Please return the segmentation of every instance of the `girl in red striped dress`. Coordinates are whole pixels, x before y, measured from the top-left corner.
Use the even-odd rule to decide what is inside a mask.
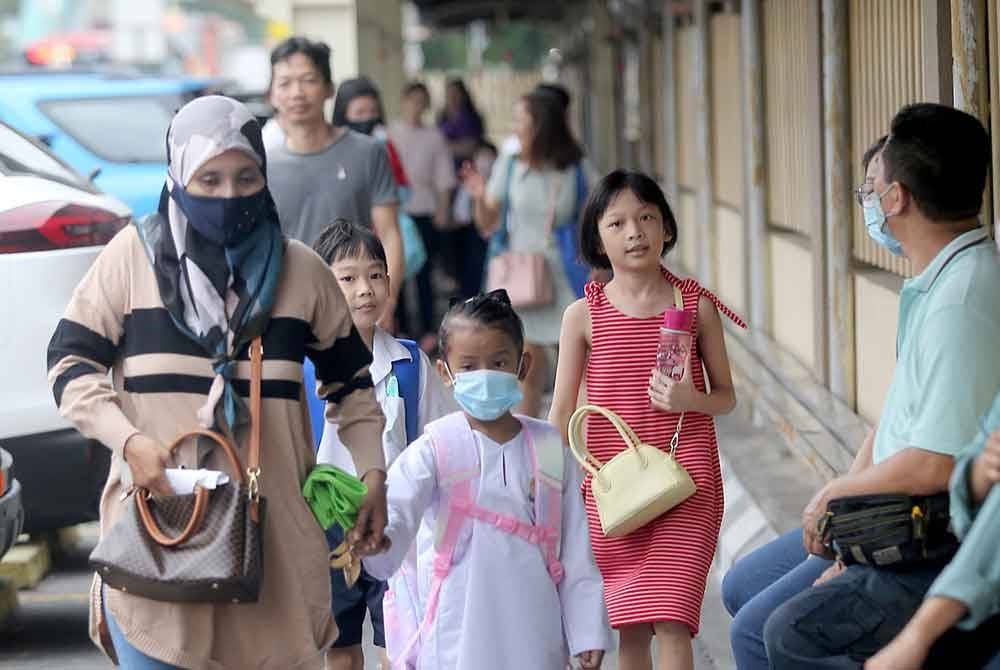
[[[581,250],[584,259],[595,269],[611,270],[614,278],[606,284],[592,282],[586,286],[586,296],[566,309],[562,325],[556,384],[550,420],[565,433],[586,373],[586,401],[619,413],[645,443],[667,451],[682,412],[685,416],[676,457],[696,482],[697,492],[685,502],[625,537],[604,537],[587,476],[583,489],[595,559],[604,578],[609,620],[620,633],[619,666],[623,670],[651,669],[650,641],[655,634],[660,668],[675,670],[693,668],[691,639],[697,632],[708,572],[715,551],[723,512],[723,494],[713,417],[731,412],[735,399],[719,310],[743,328],[741,320],[693,279],[680,279],[661,266],[662,256],[676,245],[678,233],[675,218],[658,184],[642,173],[613,171],[594,187],[581,220]],[[674,306],[674,286],[682,292],[684,308],[695,316],[691,327],[694,343],[685,375],[677,382],[655,370],[659,330],[665,309]],[[614,428],[603,418],[592,414],[587,425],[587,448],[605,464],[626,447]]]

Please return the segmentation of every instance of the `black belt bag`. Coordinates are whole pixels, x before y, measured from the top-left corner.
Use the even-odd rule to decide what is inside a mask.
[[[829,502],[826,515],[820,519],[818,531],[844,564],[862,564],[877,567],[904,567],[948,561],[957,550],[958,540],[950,531],[949,494],[944,492],[930,496],[913,496],[905,494],[868,495],[836,498]]]

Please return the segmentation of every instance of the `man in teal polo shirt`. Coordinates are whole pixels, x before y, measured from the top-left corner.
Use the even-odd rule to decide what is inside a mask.
[[[988,409],[1000,384],[1000,266],[995,244],[978,222],[989,163],[989,139],[980,121],[965,113],[942,105],[918,104],[904,107],[893,120],[883,147],[868,164],[866,180],[857,193],[869,235],[887,250],[910,259],[915,277],[905,282],[900,299],[896,370],[873,438],[866,441],[851,472],[830,482],[814,497],[803,513],[803,541],[809,554],[832,557],[817,529],[831,498],[883,493],[934,494],[946,491],[957,453],[976,435],[979,417]],[[770,615],[763,630],[768,663],[772,670],[807,668],[857,668],[896,635],[916,609],[942,566],[912,566],[901,570],[835,563],[809,588],[786,601]]]

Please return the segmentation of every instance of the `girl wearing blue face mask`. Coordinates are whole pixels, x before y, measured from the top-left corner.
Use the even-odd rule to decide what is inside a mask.
[[[405,593],[390,591],[384,603],[387,650],[394,667],[427,670],[533,668],[541,670],[564,670],[571,655],[585,668],[597,668],[611,643],[603,599],[603,585],[592,556],[578,468],[552,425],[510,413],[521,398],[519,383],[533,363],[524,349],[522,325],[503,290],[454,304],[444,318],[439,335],[443,357],[437,365],[444,382],[452,387],[461,411],[428,424],[425,433],[399,456],[388,473],[390,550],[364,560],[371,575],[386,579],[395,572],[416,540],[419,592],[412,602],[403,602]]]

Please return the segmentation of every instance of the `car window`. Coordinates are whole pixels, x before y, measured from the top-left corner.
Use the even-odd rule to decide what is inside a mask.
[[[83,177],[28,139],[6,126],[0,124],[0,174],[33,174],[56,179],[69,184],[89,188],[89,184]]]
[[[184,103],[180,96],[164,96],[160,97],[126,97],[48,101],[41,105],[43,112],[72,137],[100,158],[113,162],[166,162],[165,136],[174,112]]]

